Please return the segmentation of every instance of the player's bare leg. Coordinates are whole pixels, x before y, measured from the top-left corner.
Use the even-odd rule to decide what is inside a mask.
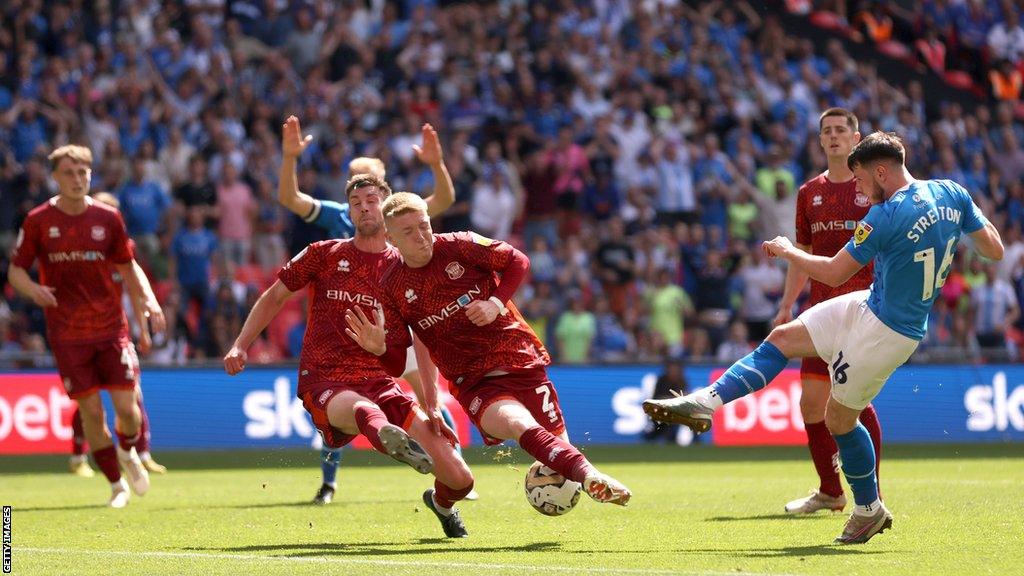
[[[841,511],[845,508],[847,501],[839,477],[838,449],[832,436],[825,425],[825,413],[831,387],[827,378],[807,377],[802,380],[802,393],[800,401],[800,407],[808,439],[808,445],[820,482],[819,487],[811,491],[810,495],[793,500],[785,505],[784,510],[790,514],[810,514],[822,510]]]
[[[96,474],[89,465],[85,452],[85,447],[86,441],[80,413],[77,408],[72,417],[72,455],[69,459],[69,471],[74,474],[81,477],[90,478]]]
[[[86,396],[77,398],[78,405],[86,440],[90,446],[94,460],[110,484],[112,491],[109,505],[114,508],[123,508],[129,500],[128,484],[122,477],[111,435],[107,426],[102,402],[98,393],[93,393]]]
[[[564,438],[553,434],[540,426],[527,408],[517,400],[505,399],[495,402],[486,408],[480,420],[481,426],[487,434],[496,438],[514,440],[529,454],[566,478],[581,483],[589,496],[602,503],[611,503],[626,506],[632,494],[627,487],[613,478],[601,472],[576,448]]]
[[[116,412],[119,429],[119,440],[117,448],[117,457],[128,478],[129,483],[134,493],[141,496],[148,492],[150,485],[148,471],[139,457],[135,445],[141,439],[141,415],[137,401],[136,390],[110,390],[111,398]]]
[[[435,433],[424,415],[418,412],[409,426],[409,435],[416,440],[433,459],[434,463],[433,473],[436,479],[434,488],[428,489],[423,495],[424,503],[434,512],[441,524],[446,537],[464,537],[469,536],[455,503],[467,496],[473,489],[474,480],[471,471],[447,437]]]
[[[330,424],[346,434],[364,434],[376,450],[408,465],[424,475],[431,472],[433,465],[432,458],[400,427],[388,422],[386,417],[375,403],[361,395],[350,390],[345,390],[335,395],[329,402],[326,409]]]
[[[411,366],[407,365],[407,371],[401,376],[415,389],[419,389],[421,380],[418,368],[415,368],[415,362]],[[442,401],[438,407],[445,422],[454,430],[455,428],[455,422],[451,413]],[[474,488],[463,499],[473,501],[479,499],[479,495]],[[461,454],[461,448],[457,443],[454,447],[457,453]]]

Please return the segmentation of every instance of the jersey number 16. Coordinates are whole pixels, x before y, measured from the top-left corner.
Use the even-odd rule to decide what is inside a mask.
[[[936,274],[935,263],[935,251],[933,247],[914,253],[914,262],[923,262],[924,266],[922,297],[922,301],[927,301],[931,299],[936,289],[941,289],[945,283],[954,257],[954,248],[957,239],[954,235],[947,243],[944,256]]]

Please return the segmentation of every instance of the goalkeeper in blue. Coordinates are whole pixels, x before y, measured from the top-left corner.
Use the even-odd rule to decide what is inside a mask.
[[[859,191],[869,196],[873,204],[847,244],[833,258],[812,255],[797,248],[784,236],[763,243],[767,255],[783,258],[810,277],[835,287],[841,284],[875,258],[873,285],[869,289],[848,294],[815,305],[790,322],[776,327],[758,348],[731,366],[713,385],[682,397],[644,402],[644,409],[655,421],[687,425],[696,432],[709,431],[714,411],[729,402],[763,388],[781,372],[790,359],[817,356],[828,362],[832,388],[824,419],[838,446],[844,472],[857,504],[836,543],[863,543],[892,525],[893,517],[879,498],[875,474],[875,458],[871,438],[857,418],[895,370],[908,360],[925,334],[929,311],[948,275],[962,233],[970,234],[975,250],[984,257],[999,261],[1005,251],[999,234],[962,186],[949,180],[915,180],[904,166],[905,151],[899,136],[876,131],[855,146],[847,159]]]
[[[282,160],[278,192],[278,202],[308,223],[313,224],[326,230],[332,239],[344,239],[354,236],[354,227],[349,216],[349,204],[317,199],[299,190],[297,171],[298,159],[313,140],[311,135],[302,136],[299,118],[290,115],[282,127]],[[426,200],[430,216],[437,216],[453,204],[455,198],[453,185],[444,165],[441,144],[436,130],[427,123],[422,128],[422,146],[412,146],[419,160],[432,169],[435,185],[433,192]],[[321,452],[322,484],[313,500],[314,504],[325,505],[332,502],[336,489],[337,474],[342,455],[342,448],[330,448],[325,446]],[[349,177],[359,174],[373,174],[384,180],[386,171],[383,162],[378,158],[358,157],[349,162]],[[406,373],[402,377],[409,381],[419,378],[419,373],[410,347],[407,357]],[[442,416],[452,430],[456,430],[456,422],[442,402],[440,408]],[[476,500],[475,490],[466,498]]]

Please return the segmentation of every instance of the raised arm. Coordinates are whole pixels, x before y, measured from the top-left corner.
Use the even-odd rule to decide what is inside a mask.
[[[299,190],[297,178],[297,160],[312,140],[312,135],[302,136],[300,124],[298,118],[293,115],[288,117],[282,128],[282,161],[279,178],[278,199],[279,203],[298,216],[305,219],[311,214],[315,206],[313,198]]]
[[[424,124],[422,128],[422,146],[412,146],[419,160],[431,168],[435,184],[433,192],[426,200],[428,211],[428,216],[432,218],[438,216],[453,204],[455,200],[455,193],[453,183],[443,160],[443,153],[439,138],[435,129],[429,124]]]

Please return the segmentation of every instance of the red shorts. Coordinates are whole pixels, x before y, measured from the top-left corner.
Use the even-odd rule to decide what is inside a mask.
[[[466,387],[452,388],[452,392],[481,434],[486,445],[499,445],[503,440],[489,436],[482,428],[480,419],[488,407],[496,401],[507,399],[518,401],[526,407],[540,425],[553,434],[559,435],[566,431],[557,393],[544,368],[537,368],[498,376],[485,377]]]
[[[819,357],[808,357],[802,359],[800,372],[801,380],[820,380],[830,384],[830,375],[827,363]]]
[[[61,344],[55,343],[52,347],[54,358],[61,378],[68,396],[73,399],[78,399],[96,392],[100,389],[132,389],[136,387],[140,372],[138,358],[131,340],[126,336],[98,342],[81,344],[71,343]]]
[[[357,386],[341,383],[324,383],[313,385],[298,394],[305,408],[310,415],[326,446],[340,448],[351,442],[358,434],[348,434],[330,424],[326,410],[329,402],[338,393],[344,391],[353,391],[363,396],[377,405],[385,415],[389,422],[408,430],[416,414],[418,405],[413,397],[402,391],[396,381],[389,377],[368,383],[361,383]]]

